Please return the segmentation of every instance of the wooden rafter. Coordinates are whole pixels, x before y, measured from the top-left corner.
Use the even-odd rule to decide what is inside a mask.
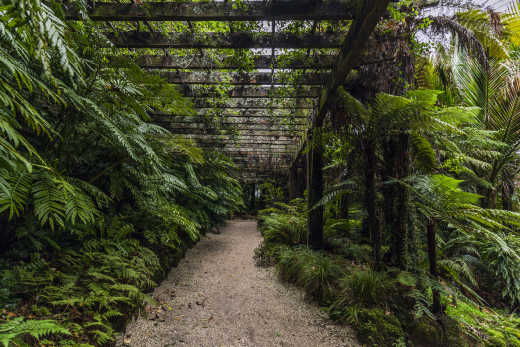
[[[98,21],[221,21],[250,21],[273,20],[347,20],[352,19],[352,14],[357,1],[349,0],[330,0],[315,2],[307,0],[296,0],[286,1],[274,2],[274,6],[266,6],[262,1],[226,2],[150,2],[136,4],[95,2],[89,12],[90,19]],[[68,19],[81,19],[78,12],[72,5],[67,14]]]
[[[237,49],[260,48],[316,48],[327,49],[340,48],[342,44],[344,33],[337,33],[333,32],[327,33],[304,34],[284,33],[277,32],[273,34],[265,32],[256,33],[244,32],[225,33],[215,32],[198,33],[182,32],[178,33],[176,32],[165,34],[156,32],[134,31],[124,31],[116,34],[111,32],[106,33],[107,37],[113,42],[116,47],[127,48],[174,48],[178,49],[201,48],[218,48]]]
[[[250,86],[233,87],[228,90],[221,91],[221,89],[211,86],[188,85],[184,85],[181,89],[185,96],[197,98],[217,97],[244,98],[262,98],[264,99],[269,97],[282,99],[315,98],[319,97],[321,88],[317,87],[306,87],[298,88],[298,91],[280,87]]]
[[[235,133],[242,135],[253,136],[280,136],[295,135],[299,134],[303,135],[304,132],[301,130],[291,130],[269,129],[264,128],[262,129],[253,129],[237,131],[235,129],[225,130],[202,128],[197,128],[191,127],[179,128],[177,127],[169,129],[171,133],[176,134],[198,134],[203,135],[207,134],[218,135],[231,135]]]
[[[144,68],[153,69],[190,69],[194,70],[207,69],[239,69],[245,67],[238,62],[235,57],[231,56],[224,57],[216,61],[206,58],[202,59],[191,56],[181,57],[166,55],[143,55],[135,58],[136,63]],[[335,55],[319,55],[312,57],[296,57],[285,56],[276,58],[274,67],[286,69],[313,69],[328,70],[332,69],[335,59]],[[270,69],[272,64],[270,55],[254,55],[252,59],[252,64],[255,69]],[[118,59],[114,57],[110,59]]]
[[[245,135],[223,134],[189,134],[185,137],[195,140],[199,140],[203,139],[217,141],[225,141],[228,143],[232,143],[244,141],[264,141],[272,141],[272,143],[278,143],[284,141],[290,142],[301,136],[297,135],[281,135],[277,134],[265,135]]]
[[[267,120],[271,122],[284,123],[290,124],[297,121],[301,122],[307,118],[308,113],[298,112],[293,113],[285,112],[272,113],[268,110],[260,109],[245,109],[241,110],[229,109],[221,109],[215,112],[214,110],[207,108],[202,109],[196,109],[197,113],[194,115],[176,115],[165,113],[151,113],[151,116],[155,119],[159,120],[182,121],[182,122],[187,121],[199,122],[208,121],[208,122],[220,120],[227,122],[237,122],[251,120]]]
[[[308,73],[298,76],[291,75],[286,73],[278,74],[272,79],[271,73],[259,72],[247,73],[201,72],[189,72],[177,71],[175,72],[161,72],[160,75],[167,80],[168,83],[177,84],[221,84],[223,83],[235,85],[266,85],[270,84],[279,85],[322,85],[327,80],[328,75],[324,73]]]
[[[220,100],[220,98],[205,98],[196,98],[192,99],[194,107],[198,109],[204,108],[221,109],[244,109],[242,110],[252,109],[276,110],[276,112],[283,109],[294,110],[296,109],[301,110],[306,110],[313,109],[315,105],[312,98],[306,99],[302,98],[298,99],[286,99],[278,98],[273,100],[268,98],[256,98],[252,99],[244,98],[238,98],[227,100]]]

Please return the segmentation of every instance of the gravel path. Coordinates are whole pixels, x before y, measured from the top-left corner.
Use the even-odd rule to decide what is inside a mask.
[[[124,337],[118,342],[118,346],[154,347],[179,346],[224,347],[253,346],[275,346],[320,347],[360,346],[353,337],[353,333],[349,328],[335,325],[314,305],[305,302],[300,290],[280,284],[272,270],[254,266],[253,251],[262,240],[255,221],[234,220],[218,235],[212,234],[202,239],[171,272],[168,277],[154,292],[154,297],[161,304],[157,307],[148,307],[139,318],[128,325]]]

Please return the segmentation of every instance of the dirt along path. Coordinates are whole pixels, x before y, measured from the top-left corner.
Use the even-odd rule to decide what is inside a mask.
[[[160,307],[148,308],[148,312],[129,324],[125,334],[118,343],[119,346],[153,347],[180,346],[214,347],[263,346],[331,347],[348,346],[360,346],[353,337],[353,332],[346,327],[336,326],[317,306],[305,302],[300,290],[281,284],[276,277],[274,270],[256,267],[253,258],[253,252],[262,240],[255,221],[235,220],[230,222],[219,235],[211,234],[203,238],[170,273],[168,277],[154,292],[154,298],[160,303]]]

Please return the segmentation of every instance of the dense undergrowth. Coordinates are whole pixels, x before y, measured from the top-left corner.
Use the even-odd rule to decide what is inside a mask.
[[[0,343],[6,346],[100,346],[113,344],[115,333],[139,307],[154,300],[147,294],[202,234],[224,221],[242,206],[241,184],[232,176],[235,168],[231,160],[217,153],[205,152],[192,142],[175,136],[151,122],[149,112],[167,112],[173,114],[192,114],[191,106],[175,89],[156,75],[144,72],[132,62],[122,59],[107,60],[107,55],[117,55],[109,46],[106,39],[85,16],[83,22],[65,22],[59,1],[15,0],[2,2],[0,22],[0,211]],[[79,8],[86,3],[76,2]]]
[[[339,322],[349,324],[354,328],[361,342],[371,346],[520,346],[520,318],[500,305],[494,308],[475,298],[493,292],[496,284],[483,282],[471,289],[452,282],[456,266],[452,264],[460,261],[458,254],[445,252],[440,262],[443,266],[441,281],[437,284],[427,276],[427,249],[420,247],[417,254],[420,266],[412,272],[392,267],[377,272],[373,268],[372,247],[363,239],[360,219],[363,215],[359,209],[352,207],[349,220],[334,218],[334,209],[329,211],[325,229],[325,250],[314,251],[308,246],[307,215],[303,200],[298,198],[290,203],[277,203],[272,207],[259,212],[258,223],[265,240],[254,253],[259,266],[275,266],[281,279],[303,288],[308,298],[317,301],[329,314],[331,318]],[[439,319],[430,310],[432,299],[432,288],[440,289],[444,295],[442,304],[446,309],[446,315]],[[494,272],[493,265],[481,259],[479,268],[467,271],[474,271],[473,276],[483,278]],[[476,242],[472,245],[481,250],[492,248],[491,242]],[[496,282],[507,281],[507,278],[493,277]],[[500,293],[494,292],[493,297],[500,297]],[[443,250],[450,249],[447,244]],[[469,247],[469,239],[465,247]]]

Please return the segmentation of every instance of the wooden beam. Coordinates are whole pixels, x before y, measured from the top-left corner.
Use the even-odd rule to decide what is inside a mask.
[[[243,157],[246,159],[266,160],[279,161],[287,160],[290,165],[291,158],[291,152],[285,153],[269,153],[256,151],[244,151],[226,152],[222,151],[228,155],[234,157]]]
[[[199,33],[183,32],[175,32],[164,34],[156,32],[134,31],[126,31],[117,33],[109,32],[105,34],[113,43],[116,47],[125,48],[163,48],[176,49],[205,48],[234,49],[267,48],[281,48],[285,49],[296,48],[308,48],[327,49],[340,48],[345,34],[336,32],[307,34],[282,33],[252,32],[254,33],[245,32],[222,33],[214,32]]]
[[[254,118],[267,118],[275,120],[284,120],[288,121],[292,119],[308,119],[311,113],[307,111],[300,111],[296,112],[289,110],[279,110],[271,112],[272,111],[261,108],[228,109],[224,108],[215,109],[211,107],[204,108],[195,108],[195,114],[185,115],[181,114],[177,115],[160,112],[153,112],[149,114],[153,117],[161,118],[182,117],[202,117],[209,121],[209,120],[217,118],[221,119],[240,117],[247,118],[245,117]]]
[[[319,108],[317,115],[317,121],[321,122],[328,110],[329,103],[339,86],[343,84],[345,80],[357,63],[361,60],[364,51],[369,44],[371,35],[380,19],[385,15],[390,0],[364,0],[360,15],[357,20],[353,23],[345,40],[342,46],[332,73],[329,76],[326,89],[321,94]],[[379,38],[383,40],[391,39],[390,35],[385,35]],[[379,43],[379,40],[374,41]]]
[[[255,98],[270,98],[291,99],[306,98],[306,99],[319,97],[321,88],[317,87],[303,87],[298,89],[298,92],[294,88],[255,86],[241,86],[222,91],[221,89],[211,86],[187,85],[183,85],[181,89],[186,97],[202,98],[213,97],[246,98],[252,99]]]
[[[208,72],[189,72],[177,71],[175,72],[161,72],[160,75],[167,80],[168,83],[175,84],[196,84],[219,85],[223,84],[240,85],[267,85],[271,84],[278,85],[323,85],[329,76],[324,73],[307,73],[303,75],[293,75],[286,73],[279,73],[275,75],[273,80],[271,73],[260,72],[242,73]]]
[[[221,69],[223,70],[244,68],[245,66],[249,67],[249,62],[237,61],[237,58],[233,56],[228,56],[215,60],[205,57],[205,58],[189,56],[184,57],[167,55],[143,55],[135,57],[135,62],[143,68],[152,69],[187,69],[196,70]],[[336,57],[333,55],[317,55],[308,57],[294,56],[280,56],[275,59],[274,67],[278,69],[290,69],[329,70],[333,67]],[[273,67],[270,55],[254,55],[252,59],[252,64],[255,69],[269,69]],[[118,59],[121,57],[111,57],[111,59]],[[130,56],[123,56],[124,58],[133,58]]]
[[[153,118],[154,122],[167,123],[167,124],[183,126],[183,124],[200,124],[206,126],[237,126],[252,125],[275,126],[306,126],[307,124],[306,120],[301,121],[301,119],[296,120],[286,121],[285,118],[277,117],[269,117],[265,118],[255,117],[230,117],[222,119],[214,118],[216,119],[209,119],[205,117],[175,117]]]
[[[237,148],[247,148],[251,147],[266,148],[287,148],[296,149],[297,147],[295,142],[291,140],[285,141],[278,141],[256,140],[246,140],[246,139],[238,141],[229,142],[210,139],[205,139],[201,139],[195,140],[199,146],[226,148],[232,147]]]
[[[308,116],[300,115],[283,114],[277,115],[268,113],[261,110],[249,110],[238,113],[231,113],[205,114],[201,112],[196,115],[174,115],[159,113],[150,114],[153,120],[186,123],[231,124],[242,124],[247,123],[256,124],[260,123],[273,124],[306,124]]]
[[[281,143],[277,142],[248,141],[240,142],[235,142],[231,143],[221,142],[199,140],[197,143],[198,146],[212,148],[250,148],[252,147],[262,149],[284,149],[288,148],[292,149],[296,148],[295,143],[291,142],[285,142]]]
[[[199,140],[227,141],[227,143],[234,143],[242,141],[271,141],[274,143],[278,143],[282,141],[287,141],[285,142],[294,141],[300,138],[300,135],[281,135],[277,134],[265,135],[259,135],[257,134],[249,135],[221,134],[186,134],[185,138],[192,139],[196,141]]]
[[[288,99],[278,98],[274,99],[266,98],[256,98],[252,99],[244,98],[237,98],[226,100],[222,100],[219,98],[193,98],[192,101],[195,108],[227,109],[252,109],[279,110],[285,109],[292,110],[309,110],[314,108],[315,104],[312,99]]]
[[[203,123],[196,123],[186,122],[182,123],[167,121],[156,121],[154,122],[168,129],[173,132],[189,130],[193,130],[198,133],[204,131],[210,132],[219,131],[227,131],[231,132],[236,131],[275,131],[298,132],[304,133],[307,125],[295,125],[291,124],[287,125],[281,124],[265,124],[261,123],[249,124],[233,124],[227,127],[221,127]]]
[[[227,154],[252,154],[270,156],[289,155],[289,159],[291,157],[292,151],[286,150],[275,150],[271,151],[263,150],[257,150],[249,148],[247,149],[243,148],[239,148],[233,149],[229,148],[231,149],[219,149],[219,152],[220,151]]]
[[[231,157],[235,163],[244,167],[258,169],[260,165],[260,167],[270,168],[275,167],[282,168],[286,169],[290,167],[290,162],[283,160],[273,160],[265,159],[261,158]]]
[[[224,153],[234,156],[246,156],[265,157],[269,157],[278,158],[282,157],[290,160],[292,152],[290,151],[264,151],[252,149],[243,149],[240,148],[231,150],[232,149],[220,150]]]
[[[327,83],[326,88],[322,90],[317,113],[315,118],[313,127],[321,127],[326,114],[328,111],[331,100],[335,94],[337,88],[341,85],[357,63],[361,60],[364,51],[369,43],[376,46],[378,41],[399,39],[390,35],[383,35],[384,37],[373,40],[370,37],[379,21],[385,13],[390,0],[365,0],[357,18],[353,23],[338,55],[336,63]],[[294,161],[297,162],[302,154],[307,142],[304,141]]]
[[[292,130],[249,130],[237,131],[229,130],[207,129],[180,128],[179,128],[168,129],[172,134],[201,135],[227,135],[231,136],[236,133],[237,135],[248,136],[294,136],[303,135],[305,131],[299,130],[300,131]]]
[[[230,2],[145,2],[136,4],[95,2],[89,10],[89,17],[96,21],[253,21],[276,20],[350,20],[357,1],[349,0],[329,0],[316,2],[299,0],[275,2],[272,6],[267,6],[262,2],[258,1]],[[70,6],[67,12],[67,19],[81,20],[77,7]]]
[[[197,144],[202,148],[206,148],[213,149],[218,148],[218,150],[225,152],[237,152],[241,150],[250,151],[250,152],[254,151],[258,153],[276,153],[293,154],[294,151],[294,147],[283,146],[279,147],[254,145],[254,147],[246,146],[243,147],[231,146],[218,147],[218,146],[207,144],[206,145],[202,144]]]
[[[221,110],[225,112],[213,113],[210,113],[211,109],[198,109],[196,115],[175,115],[166,113],[152,113],[151,116],[153,120],[187,123],[199,123],[214,124],[231,123],[235,124],[246,123],[259,123],[257,122],[276,124],[305,124],[310,115],[292,114],[288,113],[272,114],[261,109],[257,110],[253,109],[249,110],[238,111],[234,113],[227,112],[223,109]]]

